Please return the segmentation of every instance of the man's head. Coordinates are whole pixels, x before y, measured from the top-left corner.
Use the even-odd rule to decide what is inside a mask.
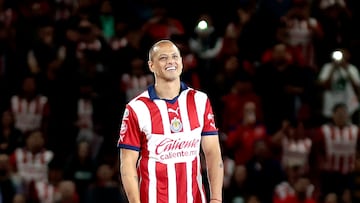
[[[149,54],[149,59],[148,64],[150,71],[154,73],[155,78],[157,81],[169,81],[180,80],[180,75],[182,71],[183,67],[182,59],[178,47],[174,43],[169,40],[160,40],[153,45],[150,49]]]
[[[22,90],[25,97],[27,97],[31,98],[31,97],[35,96],[37,88],[36,84],[36,80],[34,76],[28,76],[24,78],[22,84]]]
[[[40,151],[44,148],[45,144],[45,139],[42,131],[40,130],[35,130],[30,132],[29,132],[26,139],[26,146],[28,150],[34,153],[36,153]]]
[[[333,121],[335,125],[341,127],[341,126],[345,126],[349,121],[349,116],[348,112],[347,107],[345,104],[341,103],[337,104],[336,104],[333,109]]]

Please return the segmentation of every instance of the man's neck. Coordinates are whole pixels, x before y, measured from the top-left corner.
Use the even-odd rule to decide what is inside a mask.
[[[170,100],[174,98],[179,95],[180,91],[180,81],[175,81],[171,82],[167,82],[155,83],[155,89],[157,96],[161,99],[168,99]]]

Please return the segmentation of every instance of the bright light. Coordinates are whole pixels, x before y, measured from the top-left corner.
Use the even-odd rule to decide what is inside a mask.
[[[207,29],[208,25],[206,21],[205,20],[201,20],[198,24],[198,28],[202,30],[203,30]]]
[[[334,51],[332,54],[332,58],[336,61],[341,61],[343,58],[343,53],[340,51]]]

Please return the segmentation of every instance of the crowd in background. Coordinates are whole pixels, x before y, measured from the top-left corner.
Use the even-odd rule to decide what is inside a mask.
[[[152,43],[160,39],[171,39],[177,44],[182,54],[184,65],[182,80],[192,87],[207,92],[213,105],[219,131],[225,167],[224,203],[293,203],[304,202],[345,203],[360,202],[359,111],[360,76],[358,68],[360,64],[360,35],[358,27],[360,20],[360,1],[354,0],[232,0],[226,1],[98,0],[0,0],[0,203],[55,203],[127,202],[119,180],[117,143],[120,120],[126,103],[153,83],[153,77],[147,67],[147,53]]]

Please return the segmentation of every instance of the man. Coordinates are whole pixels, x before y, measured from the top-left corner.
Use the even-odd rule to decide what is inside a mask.
[[[357,67],[349,61],[350,59],[350,54],[348,50],[344,49],[341,49],[334,51],[334,56],[338,56],[334,58],[329,62],[324,64],[319,73],[318,80],[322,93],[322,115],[326,121],[331,121],[332,117],[332,110],[337,103],[342,103],[346,104],[348,113],[350,117],[354,116],[358,110],[360,105],[359,101],[360,79],[360,74]]]
[[[10,105],[10,111],[14,114],[15,122],[15,127],[19,129],[24,134],[28,133],[34,130],[41,130],[46,133],[47,131],[49,112],[49,108],[48,97],[40,94],[38,91],[38,88],[35,76],[31,75],[23,79],[21,92],[11,97]]]
[[[206,196],[202,183],[200,159],[200,145],[205,158],[209,183],[210,203],[222,202],[223,166],[218,135],[210,102],[206,94],[188,87],[180,79],[180,75],[183,69],[182,59],[178,48],[170,40],[162,40],[155,43],[150,49],[148,65],[150,70],[155,75],[155,84],[128,103],[123,116],[118,144],[120,151],[120,172],[123,185],[130,203],[177,202],[206,202]]]
[[[314,138],[314,144],[313,149],[314,149],[316,161],[315,166],[319,171],[321,184],[321,192],[323,196],[325,196],[331,193],[336,193],[337,195],[341,195],[344,189],[349,186],[350,175],[354,170],[356,158],[356,154],[359,149],[359,130],[358,126],[350,122],[348,107],[343,103],[334,105],[332,123],[328,123],[321,126],[318,133]],[[336,184],[332,183],[336,182]]]

